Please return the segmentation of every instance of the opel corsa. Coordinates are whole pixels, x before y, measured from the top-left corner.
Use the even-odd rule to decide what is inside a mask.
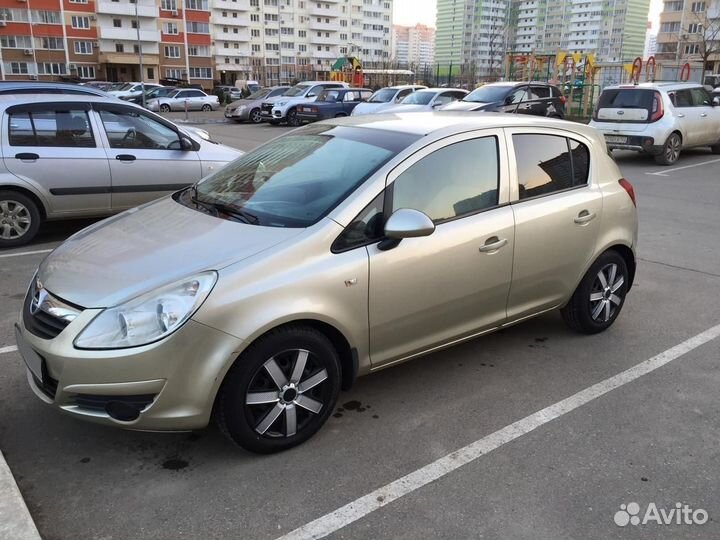
[[[245,449],[265,453],[291,448],[314,435],[331,414],[341,388],[349,389],[355,378],[559,308],[570,328],[589,335],[607,329],[618,317],[634,279],[637,220],[633,189],[608,155],[603,138],[591,127],[556,120],[496,114],[473,115],[440,112],[349,118],[309,125],[261,146],[189,188],[91,226],[67,240],[43,261],[30,285],[16,328],[17,344],[27,365],[29,385],[40,399],[73,416],[113,426],[144,430],[192,430],[206,426],[213,415],[223,432]]]

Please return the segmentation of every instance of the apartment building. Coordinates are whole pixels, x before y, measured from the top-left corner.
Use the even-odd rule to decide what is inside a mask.
[[[368,66],[389,60],[391,52],[392,0],[0,0],[0,78],[5,79],[26,79],[57,80],[61,78],[116,81],[181,79],[210,89],[216,81],[231,83],[238,79],[256,79],[268,84],[327,76],[334,61],[341,55],[356,55]]]
[[[700,61],[704,44],[711,50],[718,50],[720,39],[720,0],[671,0],[664,3],[656,40],[656,56],[659,61],[663,61],[669,64],[675,63],[679,64],[687,62]],[[712,54],[708,59],[707,69],[713,73],[720,71],[720,54]]]
[[[595,54],[599,61],[617,62],[632,59],[643,54],[650,0],[438,0],[436,58],[438,62],[471,63],[479,66],[481,74],[488,71],[488,66],[497,66],[506,50],[521,54],[554,54],[559,51]]]
[[[392,42],[393,46],[393,60],[402,65],[428,65],[434,63],[434,53],[435,29],[431,27],[421,24],[413,26],[406,26],[394,25]]]

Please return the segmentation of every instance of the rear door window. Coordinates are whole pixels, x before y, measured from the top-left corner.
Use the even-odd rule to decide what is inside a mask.
[[[14,146],[70,147],[96,147],[87,111],[83,110],[63,109],[50,109],[48,110],[36,110],[28,112],[11,113],[9,117],[9,145]]]
[[[545,86],[532,86],[531,91],[536,97],[536,99],[545,99],[550,98],[550,88]]]
[[[583,143],[560,136],[533,134],[514,134],[513,142],[517,165],[519,192],[520,200],[554,193],[587,184],[589,175],[589,149]]]
[[[680,90],[675,92],[674,105],[680,108],[693,107],[693,100],[692,93],[688,90]]]

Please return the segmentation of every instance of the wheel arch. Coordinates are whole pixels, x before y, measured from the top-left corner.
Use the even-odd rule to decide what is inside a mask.
[[[26,187],[15,184],[10,184],[0,183],[0,191],[13,191],[25,195],[35,202],[41,215],[43,221],[47,219],[48,215],[48,209],[45,203],[39,195]]]
[[[618,252],[625,262],[628,269],[629,279],[627,290],[629,292],[633,285],[636,272],[636,265],[637,265],[635,256],[632,250],[627,246],[623,244],[615,244],[604,250],[598,257],[604,253],[611,250]]]

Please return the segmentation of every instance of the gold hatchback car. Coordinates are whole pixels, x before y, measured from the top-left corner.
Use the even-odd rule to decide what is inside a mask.
[[[317,432],[333,410],[341,388],[349,389],[355,378],[559,308],[570,328],[587,334],[604,331],[617,319],[634,278],[637,223],[634,192],[606,151],[604,139],[585,125],[521,115],[464,114],[436,112],[358,117],[315,124],[291,132],[248,153],[192,187],[88,227],[67,240],[43,261],[31,283],[16,329],[17,344],[27,365],[29,384],[39,398],[73,416],[105,424],[139,430],[191,430],[206,427],[212,416],[231,439],[248,450],[264,453],[283,450],[303,442]]]

